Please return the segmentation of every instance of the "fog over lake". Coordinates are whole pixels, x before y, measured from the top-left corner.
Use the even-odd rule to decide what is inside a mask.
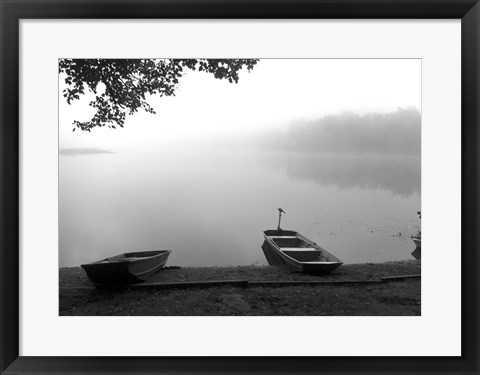
[[[128,119],[124,130],[95,129],[90,133],[72,132],[71,121],[88,114],[88,98],[71,106],[61,103],[60,114],[59,186],[59,266],[75,266],[127,251],[172,249],[168,265],[189,266],[266,265],[266,260],[261,248],[264,230],[276,228],[279,206],[287,211],[282,220],[282,228],[296,230],[317,243],[346,263],[375,262],[410,259],[415,246],[410,237],[421,229],[417,213],[421,208],[421,164],[420,63],[415,60],[307,61],[306,73],[296,79],[286,80],[281,89],[273,83],[280,73],[301,65],[302,61],[261,60],[251,73],[242,74],[238,85],[230,85],[195,72],[186,77],[176,97],[151,99],[159,115],[139,113]],[[266,84],[269,93],[261,90]]]
[[[388,157],[297,155],[279,152],[190,152],[183,150],[142,154],[127,152],[111,154],[86,155],[60,158],[60,266],[72,266],[122,252],[150,249],[174,249],[169,264],[185,266],[267,264],[261,249],[263,230],[276,227],[278,206],[288,211],[283,220],[283,228],[298,230],[348,263],[409,259],[414,246],[409,236],[420,229],[416,212],[420,206],[420,161],[418,157]]]

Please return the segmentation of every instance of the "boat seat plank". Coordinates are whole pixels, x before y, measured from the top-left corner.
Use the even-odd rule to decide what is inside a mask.
[[[298,251],[302,252],[313,251],[321,251],[317,249],[312,247],[280,247],[280,250],[283,251]]]
[[[296,236],[269,236],[269,238],[276,239],[295,239],[298,237]]]

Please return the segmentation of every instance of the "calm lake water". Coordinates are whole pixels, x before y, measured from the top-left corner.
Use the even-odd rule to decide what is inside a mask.
[[[282,220],[282,228],[296,230],[321,245],[346,263],[375,262],[410,259],[415,246],[409,237],[420,229],[420,221],[416,213],[420,208],[421,157],[383,156],[344,156],[275,152],[232,152],[171,151],[96,153],[74,153],[60,155],[60,188],[59,215],[60,245],[59,266],[76,266],[123,252],[160,249],[173,249],[168,265],[191,266],[263,265],[267,263],[262,251],[263,230],[277,228],[278,206],[287,211]]]

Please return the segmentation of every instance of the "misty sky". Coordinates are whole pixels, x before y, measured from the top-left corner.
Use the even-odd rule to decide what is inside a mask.
[[[127,117],[124,129],[95,128],[89,133],[78,130],[72,132],[74,120],[84,121],[91,118],[93,111],[87,104],[94,97],[87,95],[69,106],[62,96],[59,101],[60,109],[60,148],[97,148],[117,150],[142,148],[146,149],[183,142],[205,140],[226,136],[239,136],[243,133],[264,132],[272,128],[284,128],[298,120],[314,120],[326,115],[338,114],[346,110],[359,114],[392,112],[399,108],[414,107],[421,110],[421,59],[339,59],[308,59],[266,59],[260,61],[249,74],[246,70],[241,72],[238,85],[215,79],[211,74],[190,71],[182,78],[175,97],[150,97],[149,102],[156,111],[155,115],[142,112]],[[61,75],[60,80],[60,95],[65,86]]]

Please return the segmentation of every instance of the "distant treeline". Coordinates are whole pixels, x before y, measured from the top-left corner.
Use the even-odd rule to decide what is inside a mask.
[[[275,149],[291,151],[299,151],[347,154],[345,153],[418,155],[421,151],[421,115],[417,109],[411,108],[407,109],[400,109],[393,113],[381,114],[375,113],[361,116],[351,113],[342,113],[341,115],[327,116],[317,120],[293,123],[284,134],[270,135],[267,146]]]

